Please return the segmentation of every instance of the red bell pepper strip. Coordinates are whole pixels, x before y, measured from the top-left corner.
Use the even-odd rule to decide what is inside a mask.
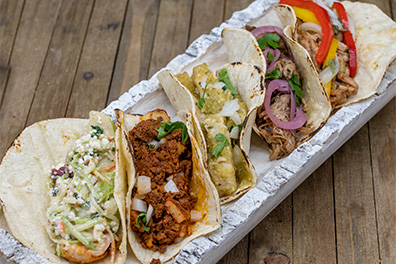
[[[317,54],[315,56],[315,60],[318,66],[322,64],[326,57],[330,47],[332,40],[334,36],[334,30],[330,19],[327,11],[315,3],[311,1],[299,0],[280,0],[279,4],[284,4],[289,5],[293,7],[297,7],[306,9],[314,13],[322,28],[322,40],[319,47]]]
[[[351,33],[349,30],[349,25],[348,16],[344,6],[340,3],[338,2],[334,2],[332,7],[336,10],[338,16],[341,20],[344,26],[347,30],[348,31],[343,31],[344,42],[349,48],[349,66],[350,76],[355,78],[357,66],[357,56],[355,42]]]

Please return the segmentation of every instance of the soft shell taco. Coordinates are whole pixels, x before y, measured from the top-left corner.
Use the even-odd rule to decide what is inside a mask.
[[[171,122],[169,117],[165,111],[157,109],[144,115],[125,115],[121,110],[116,110],[116,114],[123,132],[123,149],[125,160],[129,163],[128,170],[127,215],[128,235],[129,242],[134,253],[139,260],[144,263],[163,263],[175,256],[182,248],[195,238],[213,231],[220,226],[220,207],[218,195],[203,164],[202,156],[191,127],[191,114],[187,113],[183,114],[184,122],[179,121]]]
[[[120,133],[115,133],[110,117],[98,112],[90,112],[90,120],[78,119],[58,119],[39,122],[25,129],[15,141],[6,154],[0,167],[0,197],[8,224],[14,236],[24,245],[31,248],[54,263],[91,263],[123,263],[126,258],[125,196],[126,184],[124,168],[118,149]]]
[[[186,73],[175,76],[168,70],[160,72],[158,77],[173,106],[178,110],[193,111],[193,122],[195,133],[200,144],[203,155],[205,165],[218,192],[222,203],[235,199],[256,185],[256,174],[253,166],[248,157],[251,131],[257,107],[262,104],[264,97],[264,75],[260,68],[251,64],[243,63],[232,63],[224,66],[219,70],[216,77],[206,64],[196,66],[191,77]]]
[[[306,0],[281,0],[279,4],[285,4],[293,7],[297,19],[286,33],[301,44],[309,53],[316,70],[329,96],[333,108],[338,108],[367,98],[375,93],[389,65],[396,57],[396,23],[382,12],[377,6],[363,3],[353,3],[346,1],[341,2],[333,1],[329,4],[319,0],[310,1]]]
[[[246,26],[249,30],[234,28],[228,28],[223,31],[223,42],[227,49],[228,56],[231,61],[243,61],[255,64],[262,68],[265,73],[266,90],[264,103],[258,108],[254,129],[267,144],[271,153],[270,160],[282,158],[294,150],[298,145],[312,137],[315,132],[325,123],[331,112],[331,105],[321,84],[314,72],[313,66],[310,62],[309,56],[302,46],[289,38],[283,31],[294,21],[294,15],[290,7],[284,6],[277,6],[261,21],[257,21],[254,26]]]

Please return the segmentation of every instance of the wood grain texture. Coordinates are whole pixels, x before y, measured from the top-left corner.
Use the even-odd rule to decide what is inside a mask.
[[[334,215],[333,192],[333,182],[331,168],[331,160],[329,159],[318,169],[298,188],[293,193],[293,263],[336,263],[336,247],[335,234]]]
[[[290,195],[279,205],[259,224],[250,232],[249,257],[249,263],[254,264],[262,264],[265,259],[268,264],[273,264],[277,263],[282,264],[287,264],[287,261],[292,259],[293,248],[292,229],[292,195]]]
[[[375,263],[379,262],[378,243],[376,228],[376,214],[374,204],[374,198],[370,154],[368,128],[366,124],[358,133],[354,136],[338,151],[333,155],[334,165],[334,185],[337,243],[338,263]]]
[[[10,57],[21,15],[24,3],[24,0],[0,0],[0,65],[0,107],[5,89],[8,77],[10,70],[9,63]]]
[[[248,263],[248,253],[249,235],[246,235],[241,241],[222,258],[218,263],[219,264],[226,264],[230,263],[237,264],[244,264]]]
[[[90,0],[72,0],[68,1],[63,1],[59,14],[41,75],[31,108],[28,117],[27,126],[41,120],[59,117],[63,117],[66,111],[68,100],[64,100],[70,97],[73,82],[81,52],[89,21],[90,16],[94,1]]]
[[[9,65],[11,69],[8,80],[6,89],[0,111],[0,117],[4,125],[0,126],[0,152],[2,156],[6,149],[19,132],[20,133],[25,126],[26,120],[34,94],[40,75],[57,17],[61,2],[59,1],[32,1],[26,2],[15,41]]]
[[[212,28],[218,26],[223,22],[224,12],[225,0],[202,0],[198,1],[194,1],[192,16],[192,20],[190,29],[189,40],[189,45],[198,37],[203,34],[209,34]]]
[[[149,78],[160,69],[166,66],[168,62],[176,56],[184,52],[187,47],[188,41],[189,26],[191,17],[192,0],[162,0],[161,2],[157,26],[150,65],[148,78]]]
[[[116,65],[114,69],[114,73],[108,98],[108,103],[116,99],[123,93],[129,90],[129,88],[142,80],[147,79],[149,70],[149,65],[151,56],[159,9],[160,0],[130,0],[127,10],[120,44],[117,56]]]
[[[80,59],[77,71],[75,75],[72,92],[69,101],[66,116],[71,117],[88,117],[90,110],[100,110],[105,107],[111,83],[112,73],[115,63],[118,45],[119,45],[121,31],[127,4],[127,0],[115,0],[111,1],[103,0],[96,0],[92,14]]]

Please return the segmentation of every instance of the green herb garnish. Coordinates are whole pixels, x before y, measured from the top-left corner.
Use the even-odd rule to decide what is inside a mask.
[[[238,94],[235,89],[230,80],[229,79],[228,75],[227,70],[228,69],[224,68],[220,70],[219,75],[219,81],[223,82],[226,85],[223,88],[223,90],[231,90],[233,96]]]
[[[139,214],[136,220],[137,227],[140,228],[140,223],[141,223],[144,230],[144,231],[148,232],[149,230],[149,228],[147,226],[147,216],[146,212],[143,212]]]
[[[91,132],[91,136],[92,138],[94,137],[99,138],[101,134],[105,133],[104,132],[104,129],[98,126],[92,126],[91,124],[91,126],[94,131]]]
[[[300,104],[300,100],[303,96],[303,93],[301,87],[301,83],[299,78],[293,71],[291,79],[288,82],[295,96],[296,105],[299,106]]]
[[[172,122],[170,121],[166,123],[162,123],[160,127],[157,129],[158,133],[157,139],[160,140],[165,137],[171,132],[177,129],[181,128],[182,140],[183,144],[185,144],[188,138],[188,134],[186,125],[182,122],[180,121]]]
[[[267,57],[268,61],[271,62],[272,62],[275,56],[269,51],[268,50]]]
[[[229,146],[229,142],[224,134],[220,133],[218,133],[217,135],[216,133],[215,139],[220,142],[212,151],[212,155],[218,158],[220,154],[224,148],[225,146]]]
[[[202,97],[198,100],[197,105],[200,109],[202,109],[204,102],[205,104],[205,100],[204,98],[207,88],[208,84],[206,84],[204,90]]]
[[[334,75],[336,72],[336,64],[335,60],[331,59],[330,58],[328,63],[331,70]]]
[[[338,26],[334,25],[333,24],[334,35],[337,35],[339,33],[339,29]]]
[[[275,69],[265,75],[265,79],[267,80],[268,79],[279,79],[281,75],[280,71],[279,69]]]
[[[149,148],[152,149],[156,148],[155,147],[155,145],[151,144],[149,144]]]
[[[78,195],[75,191],[73,194],[74,199],[75,197],[76,199]]]
[[[279,42],[280,38],[278,34],[274,33],[270,33],[259,39],[257,41],[261,49],[264,50],[267,46],[267,45],[275,49],[277,49],[279,46]]]

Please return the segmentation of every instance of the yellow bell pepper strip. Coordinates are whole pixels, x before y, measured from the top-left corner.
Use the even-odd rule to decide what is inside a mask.
[[[333,38],[329,51],[327,55],[323,64],[322,69],[323,69],[328,66],[329,66],[329,61],[335,59],[335,57],[339,42],[337,39]],[[332,80],[325,84],[324,83],[324,87],[327,93],[328,97],[330,97]]]
[[[319,22],[322,28],[322,40],[319,47],[317,54],[316,53],[315,58],[316,64],[320,66],[324,61],[326,57],[330,47],[332,40],[334,36],[334,29],[328,14],[327,11],[315,3],[311,1],[299,0],[280,0],[279,4],[284,4],[289,5],[292,7],[296,7],[306,9],[314,13],[316,18]]]
[[[297,7],[293,7],[294,10],[297,18],[298,18],[305,22],[310,22],[314,23],[318,25],[320,25],[320,24],[316,17],[314,13],[306,9],[301,8]]]
[[[342,22],[347,31],[343,31],[344,42],[349,48],[349,66],[350,76],[355,78],[357,66],[357,60],[356,47],[355,42],[351,33],[349,29],[349,25],[348,16],[344,6],[340,3],[335,1],[333,4],[332,9],[333,7],[336,11],[338,16]]]

